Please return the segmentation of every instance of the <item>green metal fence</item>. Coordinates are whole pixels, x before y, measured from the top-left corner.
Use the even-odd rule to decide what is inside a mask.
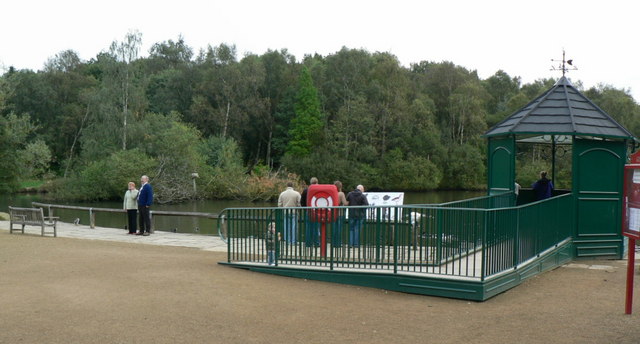
[[[445,207],[465,208],[482,209],[487,209],[507,207],[511,207],[516,205],[516,195],[512,192],[504,192],[504,193],[488,196],[483,196],[467,199],[438,204],[438,206]]]
[[[572,214],[573,203],[571,194],[516,207],[503,207],[516,203],[513,194],[504,194],[436,205],[381,207],[281,208],[226,208],[221,215],[220,231],[228,246],[228,263],[268,265],[270,250],[274,258],[273,266],[350,270],[370,270],[478,278],[483,279],[518,266],[572,235],[572,217],[562,214]],[[275,228],[275,241],[269,242],[267,233],[271,225]]]
[[[493,209],[488,211],[488,215],[483,253],[483,257],[485,261],[483,276],[490,276],[515,267],[537,256],[541,253],[572,236],[574,225],[574,202],[572,194],[565,194],[553,198],[516,207]]]

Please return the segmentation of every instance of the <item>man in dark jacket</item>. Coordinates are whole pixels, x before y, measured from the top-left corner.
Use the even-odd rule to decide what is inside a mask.
[[[305,245],[308,247],[316,246],[317,247],[319,246],[319,242],[320,232],[319,234],[320,227],[318,222],[312,222],[310,219],[309,213],[307,210],[305,217]],[[308,203],[308,187],[303,190],[301,195],[300,204],[303,207],[313,206]],[[315,176],[310,179],[310,185],[318,184],[318,180]]]
[[[307,201],[308,187],[306,187],[303,191],[301,195],[300,204],[300,206],[305,207],[307,207],[308,206]],[[316,177],[312,177],[310,180],[310,185],[318,184],[318,180]]]
[[[553,184],[551,180],[547,179],[547,172],[543,170],[540,174],[540,179],[533,184],[532,187],[534,191],[536,196],[536,200],[541,200],[546,199],[552,197],[552,193],[554,188]]]
[[[135,235],[142,235],[146,236],[150,235],[151,225],[150,211],[150,207],[153,203],[153,190],[149,181],[148,176],[144,175],[141,178],[141,187],[138,196],[138,205],[140,224],[140,231]]]
[[[359,247],[360,243],[360,231],[366,218],[366,208],[349,208],[349,245],[352,247]],[[361,185],[358,185],[355,190],[349,192],[346,198],[349,206],[362,206],[369,205],[367,198],[363,193],[365,188]]]

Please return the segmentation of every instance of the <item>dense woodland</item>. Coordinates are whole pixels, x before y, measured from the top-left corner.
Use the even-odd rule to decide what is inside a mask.
[[[474,189],[486,187],[486,140],[481,136],[486,130],[554,85],[554,79],[542,79],[528,84],[499,70],[483,81],[475,72],[448,62],[419,61],[405,68],[391,53],[344,48],[328,56],[308,55],[300,62],[285,50],[239,56],[234,45],[221,44],[196,52],[180,38],[154,44],[147,57],[141,57],[141,34],[133,31],[88,61],[81,60],[73,50],[59,52],[37,71],[8,68],[0,78],[0,190],[10,193],[26,180],[46,180],[45,188],[58,198],[92,200],[120,198],[128,180],[138,180],[140,175],[149,174],[161,202],[197,198],[227,198],[270,199],[280,191],[288,178],[300,183],[316,175],[323,184],[341,179],[348,189],[361,183],[370,188],[391,190]],[[582,92],[635,134],[640,134],[640,107],[627,91],[603,85]],[[534,180],[538,170],[550,168],[544,150],[524,146],[518,160],[518,180],[525,186]],[[560,184],[570,182],[570,169],[565,165],[556,178]],[[192,175],[198,173],[194,192]]]

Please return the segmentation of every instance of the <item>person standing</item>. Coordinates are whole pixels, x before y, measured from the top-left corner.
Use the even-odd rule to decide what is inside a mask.
[[[137,217],[137,201],[138,191],[134,182],[128,182],[128,189],[124,195],[123,208],[127,211],[128,227],[128,234],[135,234],[137,229],[136,227]]]
[[[295,244],[297,241],[297,218],[295,209],[284,209],[284,237],[286,242],[290,244]],[[278,207],[286,208],[301,207],[301,194],[293,189],[293,182],[289,181],[287,184],[287,189],[280,194],[278,200]]]
[[[269,224],[267,232],[265,242],[267,253],[267,260],[269,266],[275,264],[275,260],[276,238],[276,230],[275,232],[276,226],[273,222]]]
[[[306,187],[303,191],[301,195],[301,200],[300,202],[302,207],[306,207],[310,205],[307,204],[307,199],[308,187]],[[312,177],[310,180],[310,185],[318,184],[318,180],[316,177]]]
[[[138,208],[140,215],[139,217],[140,221],[140,231],[135,235],[142,235],[146,236],[150,235],[151,226],[150,207],[153,203],[153,190],[149,180],[148,176],[144,175],[141,178],[141,186],[138,197]]]
[[[332,238],[332,245],[338,247],[342,246],[342,228],[345,221],[345,209],[338,208],[333,210],[339,212],[333,225]],[[340,181],[335,181],[334,184],[338,191],[338,206],[346,206],[350,203],[346,199],[345,195],[342,189],[343,185]]]
[[[306,212],[305,221],[305,228],[306,226],[305,235],[305,244],[307,247],[314,246],[319,247],[319,233],[320,227],[318,222],[312,222],[310,218],[310,210]],[[307,202],[308,187],[303,190],[301,197],[301,206],[306,207],[313,206],[309,204]],[[310,179],[310,185],[318,184],[318,180],[315,176]]]
[[[552,193],[554,189],[553,184],[551,180],[547,179],[547,171],[540,171],[540,179],[533,184],[532,187],[535,193],[536,200],[543,200],[552,197]]]
[[[366,218],[366,208],[349,208],[349,245],[352,247],[359,247],[360,243],[360,231]],[[367,198],[363,193],[365,188],[361,185],[358,185],[355,190],[348,193],[346,200],[350,206],[362,206],[369,205]]]

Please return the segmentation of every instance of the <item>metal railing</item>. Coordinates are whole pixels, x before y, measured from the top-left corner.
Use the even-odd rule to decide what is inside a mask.
[[[487,222],[484,247],[484,276],[490,276],[515,267],[537,256],[543,252],[568,238],[572,237],[574,228],[574,201],[571,193],[516,207],[493,209],[488,212],[489,217]]]
[[[88,211],[89,217],[90,228],[95,228],[96,218],[96,213],[102,212],[107,213],[126,213],[126,209],[110,208],[100,208],[66,205],[42,203],[38,202],[32,202],[32,207],[39,208],[46,208],[48,216],[53,216],[54,209],[62,209],[73,210]],[[211,219],[218,219],[218,214],[199,212],[162,211],[158,210],[150,210],[151,222],[151,232],[154,232],[154,222],[153,220],[155,216],[178,216],[197,217]]]
[[[477,198],[454,204],[468,206],[468,208],[454,207],[453,204],[385,207],[277,208],[226,208],[221,215],[224,220],[219,222],[221,236],[228,242],[228,263],[268,264],[268,251],[274,251],[275,265],[310,268],[374,270],[427,274],[483,279],[514,268],[571,236],[573,225],[571,216],[561,216],[572,213],[573,204],[571,194],[516,207],[494,207],[505,203],[514,204],[515,200],[512,194]],[[267,231],[273,224],[276,233],[274,243],[267,241]]]
[[[516,195],[512,192],[506,192],[494,195],[484,196],[438,204],[438,206],[445,207],[466,208],[483,209],[487,209],[507,207],[511,207],[516,205]]]

